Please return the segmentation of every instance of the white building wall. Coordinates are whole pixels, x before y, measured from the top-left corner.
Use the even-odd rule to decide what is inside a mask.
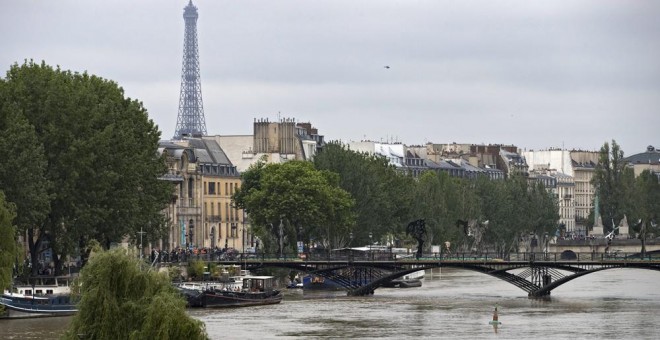
[[[405,145],[398,143],[394,144],[373,142],[369,141],[364,141],[356,142],[352,141],[348,143],[348,147],[352,150],[358,152],[365,152],[371,154],[377,154],[385,157],[388,159],[389,163],[397,167],[401,167],[405,165]]]
[[[570,154],[570,151],[564,150],[544,150],[540,151],[525,151],[522,153],[525,158],[530,171],[546,169],[553,169],[570,176],[574,176]]]

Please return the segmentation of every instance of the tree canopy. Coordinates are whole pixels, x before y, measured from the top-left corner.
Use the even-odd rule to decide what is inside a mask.
[[[4,193],[0,190],[0,290],[8,289],[13,277],[13,267],[15,263],[18,249],[16,241],[15,229],[12,222],[14,219],[15,215],[12,208],[6,203]]]
[[[351,151],[344,145],[338,142],[330,142],[314,159],[314,164],[317,169],[330,171],[339,175],[339,186],[348,192],[355,200],[354,212],[357,227],[354,233],[355,244],[362,245],[366,244],[370,241],[377,241],[388,237],[398,239],[405,237],[405,227],[411,220],[416,219],[412,213],[414,189],[414,182],[412,178],[396,170],[384,157]],[[372,239],[368,238],[371,233]]]
[[[632,231],[642,241],[641,248],[642,256],[645,252],[645,241],[651,235],[658,236],[657,224],[660,217],[660,186],[657,175],[648,170],[643,171],[639,176],[635,178],[633,169],[625,163],[624,155],[616,141],[612,140],[611,145],[605,142],[600,151],[599,162],[592,181],[598,196],[599,208],[603,222],[609,232],[626,216]]]
[[[16,224],[21,234],[27,234],[31,260],[35,264],[40,243],[47,240],[53,251],[56,272],[62,267],[59,262],[92,239],[98,240],[106,248],[128,236],[132,238],[140,227],[144,227],[154,239],[163,234],[166,226],[161,212],[169,200],[172,188],[157,178],[167,170],[157,151],[160,133],[140,102],[125,97],[122,89],[114,82],[85,73],[76,73],[29,61],[21,65],[13,64],[4,79],[0,79],[0,148],[9,155],[0,165],[0,185],[6,193],[7,200],[15,204],[17,213]]]
[[[237,206],[247,211],[256,234],[262,237],[267,246],[274,246],[280,250],[280,239],[285,237],[289,240],[288,245],[293,246],[295,241],[303,241],[308,245],[312,243],[328,248],[342,245],[346,243],[345,237],[352,228],[354,221],[351,211],[354,201],[347,192],[339,187],[337,174],[316,170],[312,163],[304,161],[291,161],[284,163],[272,164],[256,163],[242,174],[244,181],[240,189],[234,194],[233,199]]]
[[[624,159],[624,154],[614,139],[610,145],[606,141],[600,150],[599,161],[596,167],[594,175],[592,179],[592,183],[599,198],[599,210],[602,217],[603,224],[608,232],[613,230],[618,222],[626,215],[630,218],[633,208],[632,204],[634,193],[634,173],[631,168],[626,166]]]
[[[185,311],[185,301],[171,284],[168,276],[148,269],[134,256],[128,254],[125,249],[117,248],[110,251],[95,253],[86,267],[81,271],[76,292],[80,300],[78,305],[79,311],[74,317],[64,337],[69,339],[100,339],[208,339],[203,323],[188,316]]]
[[[465,249],[472,240],[455,226],[458,219],[490,221],[483,240],[502,254],[515,248],[521,235],[531,233],[538,235],[553,234],[556,229],[559,217],[557,204],[552,195],[542,185],[531,182],[525,177],[517,176],[504,180],[492,180],[485,176],[472,179],[452,177],[443,172],[426,171],[417,180],[392,166],[383,157],[352,151],[337,141],[326,145],[313,161],[317,168],[335,172],[340,176],[339,185],[350,193],[356,201],[355,210],[357,225],[356,240],[363,244],[368,240],[367,235],[372,231],[375,242],[394,244],[405,239],[409,245],[415,242],[403,234],[404,227],[412,220],[425,219],[427,236],[426,245],[443,244],[446,240]]]

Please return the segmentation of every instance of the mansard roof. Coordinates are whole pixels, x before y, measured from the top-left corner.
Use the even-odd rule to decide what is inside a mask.
[[[654,148],[653,146],[649,145],[646,152],[641,153],[637,154],[624,158],[625,161],[631,164],[653,164],[655,165],[660,164],[660,151]]]
[[[232,165],[231,162],[215,140],[192,138],[188,140],[191,146],[194,150],[198,163],[207,164],[213,164]]]

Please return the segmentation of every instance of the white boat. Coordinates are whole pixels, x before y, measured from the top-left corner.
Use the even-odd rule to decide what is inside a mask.
[[[408,288],[416,287],[420,287],[423,285],[421,280],[425,278],[425,273],[424,269],[419,271],[413,272],[405,275],[399,278],[395,279],[388,283],[383,286],[387,287]]]
[[[16,284],[9,290],[5,290],[0,299],[0,305],[4,306],[6,310],[6,315],[2,317],[15,318],[23,318],[72,315],[77,312],[76,302],[71,299],[70,290],[71,277],[35,277],[30,279],[30,284]]]

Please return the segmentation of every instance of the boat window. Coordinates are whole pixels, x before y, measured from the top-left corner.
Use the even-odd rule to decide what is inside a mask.
[[[53,290],[48,289],[47,291],[46,289],[46,294],[53,294]]]
[[[42,295],[43,293],[43,291],[41,290],[35,290],[35,295]]]

